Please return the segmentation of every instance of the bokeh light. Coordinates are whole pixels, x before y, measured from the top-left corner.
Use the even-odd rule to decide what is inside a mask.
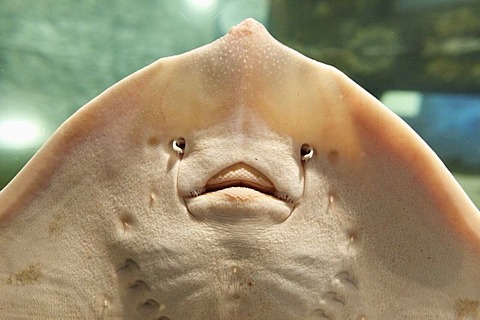
[[[10,119],[8,120],[4,120],[0,122],[0,146],[4,148],[24,148],[37,147],[41,141],[42,135],[42,131],[37,123],[31,120],[25,119]]]

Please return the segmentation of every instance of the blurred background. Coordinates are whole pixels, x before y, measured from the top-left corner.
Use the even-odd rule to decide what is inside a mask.
[[[334,65],[380,99],[414,128],[440,156],[476,204],[480,206],[480,0],[206,0],[138,0],[134,1],[66,0],[0,0],[0,190],[9,182],[60,124],[80,107],[117,81],[159,58],[184,52],[208,43],[228,32],[229,28],[247,17],[252,17],[263,23],[279,41],[314,59]]]

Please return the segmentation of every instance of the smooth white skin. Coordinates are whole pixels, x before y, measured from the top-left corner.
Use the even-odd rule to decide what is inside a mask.
[[[475,318],[479,316],[480,286],[480,214],[437,157],[410,128],[361,88],[335,69],[311,60],[275,41],[260,24],[250,19],[233,28],[228,35],[211,44],[182,55],[159,60],[110,88],[70,118],[0,195],[0,315],[2,319],[185,319],[434,319]],[[278,192],[289,195],[290,202],[246,188],[220,190],[191,197],[191,190],[201,190],[219,171],[246,166],[266,177]],[[308,144],[314,154],[301,154],[303,144]],[[185,148],[174,141],[185,140]]]

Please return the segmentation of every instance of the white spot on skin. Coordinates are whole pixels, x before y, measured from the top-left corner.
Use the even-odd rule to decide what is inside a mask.
[[[353,234],[351,234],[349,238],[350,243],[351,242],[354,242],[356,240],[356,236]]]
[[[330,194],[329,197],[329,204],[332,205],[334,201],[334,197],[333,194]]]
[[[157,198],[155,193],[153,192],[151,192],[150,195],[149,205],[152,206],[155,201],[156,203],[156,198]]]

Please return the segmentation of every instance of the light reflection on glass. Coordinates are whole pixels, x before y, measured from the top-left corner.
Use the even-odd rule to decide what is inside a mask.
[[[0,122],[0,147],[5,148],[13,148],[17,149],[35,147],[42,142],[42,131],[37,123],[31,120],[25,119],[11,119]]]

